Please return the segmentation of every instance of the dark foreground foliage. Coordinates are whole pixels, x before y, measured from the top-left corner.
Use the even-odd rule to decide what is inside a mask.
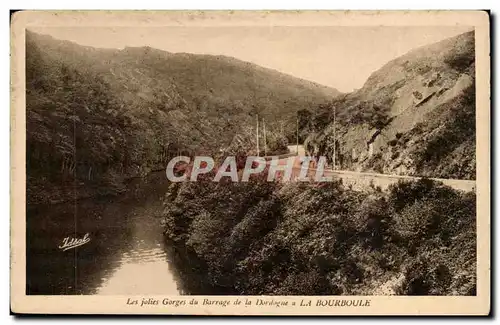
[[[184,268],[178,271],[185,291],[190,294],[359,295],[397,294],[402,295],[475,295],[476,281],[476,251],[475,194],[459,192],[428,180],[394,185],[386,194],[380,191],[360,192],[345,189],[341,183],[306,184],[294,183],[285,185],[256,180],[246,183],[223,183],[205,182],[172,184],[166,197],[164,216],[166,237],[171,241]]]

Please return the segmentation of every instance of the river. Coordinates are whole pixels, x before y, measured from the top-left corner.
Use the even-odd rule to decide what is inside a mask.
[[[164,238],[161,225],[162,199],[168,184],[162,172],[146,179],[140,179],[132,182],[128,194],[118,197],[81,200],[54,205],[36,206],[27,206],[27,294],[62,295],[89,294],[116,295],[149,294],[178,295],[181,291],[175,278],[172,264],[167,253],[168,247]],[[59,248],[66,237],[84,238],[86,234],[90,241],[78,247],[65,250]]]

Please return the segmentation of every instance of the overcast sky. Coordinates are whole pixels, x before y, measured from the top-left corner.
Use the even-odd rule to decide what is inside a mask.
[[[305,79],[336,88],[345,93],[361,87],[369,76],[373,72],[389,61],[417,47],[435,42],[471,30],[471,27],[449,27],[443,26],[431,27],[244,27],[128,27],[110,28],[98,27],[30,28],[30,30],[43,34],[47,34],[59,39],[70,40],[80,44],[103,48],[122,48],[126,46],[148,46],[172,52],[183,52],[232,56],[242,60],[248,61]]]

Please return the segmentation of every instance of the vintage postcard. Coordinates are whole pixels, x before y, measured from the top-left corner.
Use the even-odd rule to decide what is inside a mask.
[[[490,65],[489,17],[486,11],[198,11],[21,11],[12,15],[11,36],[11,203],[11,311],[20,314],[332,315],[487,315],[490,311]]]

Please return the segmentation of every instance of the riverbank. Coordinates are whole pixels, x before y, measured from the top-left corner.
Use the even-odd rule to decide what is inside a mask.
[[[187,280],[195,269],[195,294],[294,295],[361,295],[384,294],[413,295],[475,295],[476,263],[475,192],[464,193],[425,179],[415,182],[404,182],[391,187],[387,193],[371,189],[362,192],[350,190],[338,182],[315,184],[278,184],[258,181],[245,183],[217,183],[207,182],[172,184],[167,192],[163,216],[165,235],[180,252],[179,256],[189,259],[189,268],[177,270]]]
[[[125,189],[108,189],[95,185],[87,185],[79,183],[77,184],[73,183],[61,184],[38,184],[28,181],[26,189],[27,205],[44,205],[59,204],[93,198],[97,198],[109,196],[116,196],[125,192]]]
[[[69,180],[64,182],[62,181],[55,183],[42,178],[27,178],[26,197],[28,205],[43,205],[60,204],[88,199],[112,198],[132,193],[134,195],[140,193],[144,185],[155,183],[165,187],[168,185],[168,180],[165,175],[164,169],[156,169],[143,176],[128,176],[117,179],[113,182],[103,182],[75,181]]]

